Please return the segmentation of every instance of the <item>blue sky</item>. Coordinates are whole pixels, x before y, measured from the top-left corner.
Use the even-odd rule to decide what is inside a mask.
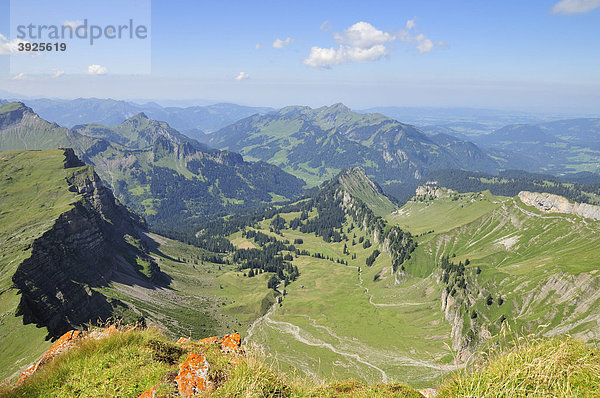
[[[13,5],[13,18],[6,18],[9,1],[0,0],[0,49],[0,79],[0,89],[30,95],[72,98],[90,96],[120,98],[193,99],[273,106],[293,104],[319,105],[342,102],[356,108],[384,105],[413,106],[465,106],[544,111],[595,112],[600,106],[600,0],[506,1],[499,2],[469,1],[302,1],[234,1],[212,2],[128,0],[103,2],[69,1],[37,2],[22,0]],[[1,49],[16,38],[10,27],[24,12],[30,20],[48,24],[87,19],[100,25],[119,23],[132,17],[140,21],[149,20],[150,36],[146,41],[102,41],[93,46],[74,41],[68,54],[40,56],[7,55]]]

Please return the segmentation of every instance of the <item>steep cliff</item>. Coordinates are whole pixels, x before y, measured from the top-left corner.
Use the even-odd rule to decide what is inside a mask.
[[[70,209],[59,215],[48,230],[30,244],[31,254],[18,265],[11,279],[21,295],[16,315],[23,315],[23,323],[34,323],[39,327],[47,327],[49,337],[56,337],[68,330],[88,322],[108,318],[127,309],[117,300],[110,300],[93,288],[107,285],[110,281],[128,275],[141,284],[149,284],[149,279],[135,268],[135,263],[132,259],[143,258],[152,263],[143,244],[139,231],[144,228],[143,220],[129,211],[114,198],[111,191],[104,187],[92,168],[81,163],[71,149],[60,150],[64,153],[64,167],[67,171],[65,188],[76,194]],[[151,268],[158,278],[160,272],[157,265]]]
[[[595,220],[600,220],[600,206],[592,205],[585,203],[570,202],[567,198],[555,194],[521,191],[518,195],[522,202],[527,205],[532,206],[544,212],[551,213],[560,213],[573,214],[585,218],[589,218]]]

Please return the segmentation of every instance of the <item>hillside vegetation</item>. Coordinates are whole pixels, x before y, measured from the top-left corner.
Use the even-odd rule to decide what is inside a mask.
[[[519,199],[495,196],[486,192],[477,194],[452,194],[442,198],[416,198],[388,217],[394,222],[421,235],[418,239],[419,245],[411,259],[405,263],[406,272],[419,277],[434,276],[442,287],[441,306],[445,319],[452,327],[452,344],[463,359],[468,358],[473,348],[490,339],[507,322],[513,326],[513,330],[537,332],[546,336],[553,336],[567,333],[592,342],[600,340],[597,324],[600,320],[598,288],[600,284],[597,260],[600,222],[570,214],[546,213],[525,205]]]
[[[481,171],[495,171],[498,164],[474,144],[451,137],[436,139],[427,136],[413,126],[399,122],[379,114],[361,114],[354,112],[342,104],[335,104],[328,107],[315,108],[292,106],[264,115],[256,115],[243,119],[208,136],[208,143],[214,147],[235,151],[253,159],[259,159],[279,166],[288,172],[305,180],[312,187],[335,176],[343,169],[356,166],[363,166],[367,174],[383,184],[412,181],[419,178],[428,171],[443,168],[457,168]]]
[[[43,151],[0,152],[0,239],[2,246],[0,257],[0,335],[0,377],[5,378],[38,356],[48,345],[44,338],[54,338],[68,327],[84,327],[88,322],[111,317],[121,319],[125,322],[145,322],[159,325],[165,333],[175,336],[192,333],[221,334],[234,329],[244,330],[275,301],[272,290],[266,288],[270,272],[252,279],[242,277],[235,266],[207,251],[146,232],[141,220],[125,209],[100,182],[92,168],[80,162],[70,150],[56,150]]]

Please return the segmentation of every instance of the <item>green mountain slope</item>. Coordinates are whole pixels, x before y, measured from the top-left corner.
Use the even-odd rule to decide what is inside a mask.
[[[364,169],[360,167],[344,170],[338,177],[338,182],[349,195],[361,201],[371,208],[374,213],[379,216],[384,216],[396,210],[396,206],[383,191],[379,185],[368,178]]]
[[[266,288],[269,273],[251,280],[242,277],[220,256],[146,232],[142,220],[122,206],[102,184],[91,168],[78,160],[70,149],[42,151],[13,151],[0,153],[0,271],[0,378],[7,377],[37,357],[49,345],[43,341],[61,334],[65,329],[85,327],[86,323],[113,317],[129,322],[142,321],[156,325],[173,336],[192,334],[200,336],[213,335],[244,328],[264,311],[264,306],[274,301],[273,292]],[[236,299],[245,303],[241,311]]]
[[[304,179],[313,186],[334,176],[343,169],[355,166],[363,166],[368,174],[383,182],[411,181],[419,177],[429,170],[444,168],[462,168],[472,170],[495,170],[498,164],[475,145],[451,138],[433,140],[412,126],[401,123],[379,114],[359,114],[340,104],[314,109],[306,107],[289,107],[264,115],[251,116],[209,135],[209,145],[239,152],[254,159],[260,159],[280,166],[285,170]]]
[[[42,119],[29,108],[18,102],[13,102],[0,106],[0,151],[27,149],[46,149],[73,146],[76,144],[78,150],[85,148],[92,144],[95,140],[84,137],[72,132],[65,128],[61,127],[54,123],[50,123]]]
[[[73,126],[72,130],[86,136],[102,139],[134,149],[143,149],[153,145],[153,143],[162,138],[175,144],[180,144],[185,142],[189,142],[202,149],[209,150],[206,146],[200,144],[180,133],[176,130],[170,127],[166,122],[162,122],[150,119],[142,112],[126,120],[122,123],[113,127],[109,127],[98,124],[90,124]]]
[[[554,213],[548,214],[523,204],[518,198],[498,197],[488,193],[458,194],[446,197],[409,202],[398,212],[392,216],[392,220],[410,231],[425,232],[419,239],[419,246],[412,257],[405,265],[407,272],[421,277],[436,276],[442,288],[441,307],[446,319],[452,326],[453,347],[466,359],[471,349],[499,332],[502,322],[508,322],[517,333],[537,332],[547,336],[567,333],[587,340],[598,341],[600,336],[597,332],[600,315],[598,261],[600,223],[568,214]]]
[[[76,130],[69,130],[43,120],[30,109],[19,103],[11,103],[0,108],[0,150],[25,149],[46,149],[58,147],[72,147],[82,160],[93,166],[105,183],[115,191],[116,196],[128,206],[147,217],[150,223],[170,230],[191,218],[217,213],[225,213],[233,210],[298,197],[304,184],[301,180],[270,164],[245,162],[241,156],[231,152],[214,150],[184,136],[164,123],[151,120],[141,113],[115,127],[105,127],[98,125],[77,126]]]

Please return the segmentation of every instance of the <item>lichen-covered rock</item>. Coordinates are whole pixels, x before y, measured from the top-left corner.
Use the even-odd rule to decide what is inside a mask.
[[[219,337],[214,336],[212,337],[204,338],[200,340],[199,341],[200,344],[211,344],[216,343],[219,341]]]
[[[22,372],[17,382],[17,383],[21,383],[27,379],[38,370],[39,367],[48,362],[60,354],[72,347],[75,343],[78,340],[83,336],[81,331],[72,330],[62,335],[40,359],[38,362]]]
[[[177,340],[176,344],[183,344],[191,341],[190,340],[190,339],[186,337],[181,337]]]
[[[222,338],[220,342],[221,350],[224,352],[236,352],[241,350],[241,338],[240,334],[236,332],[232,334],[226,335]]]
[[[208,375],[209,365],[204,356],[194,353],[190,353],[184,362],[179,365],[179,372],[175,380],[177,384],[179,393],[182,397],[189,398],[195,397],[200,392],[212,389],[212,384],[208,379]]]
[[[111,336],[118,332],[118,331],[117,327],[113,324],[111,325],[102,331],[102,336],[104,337]]]

